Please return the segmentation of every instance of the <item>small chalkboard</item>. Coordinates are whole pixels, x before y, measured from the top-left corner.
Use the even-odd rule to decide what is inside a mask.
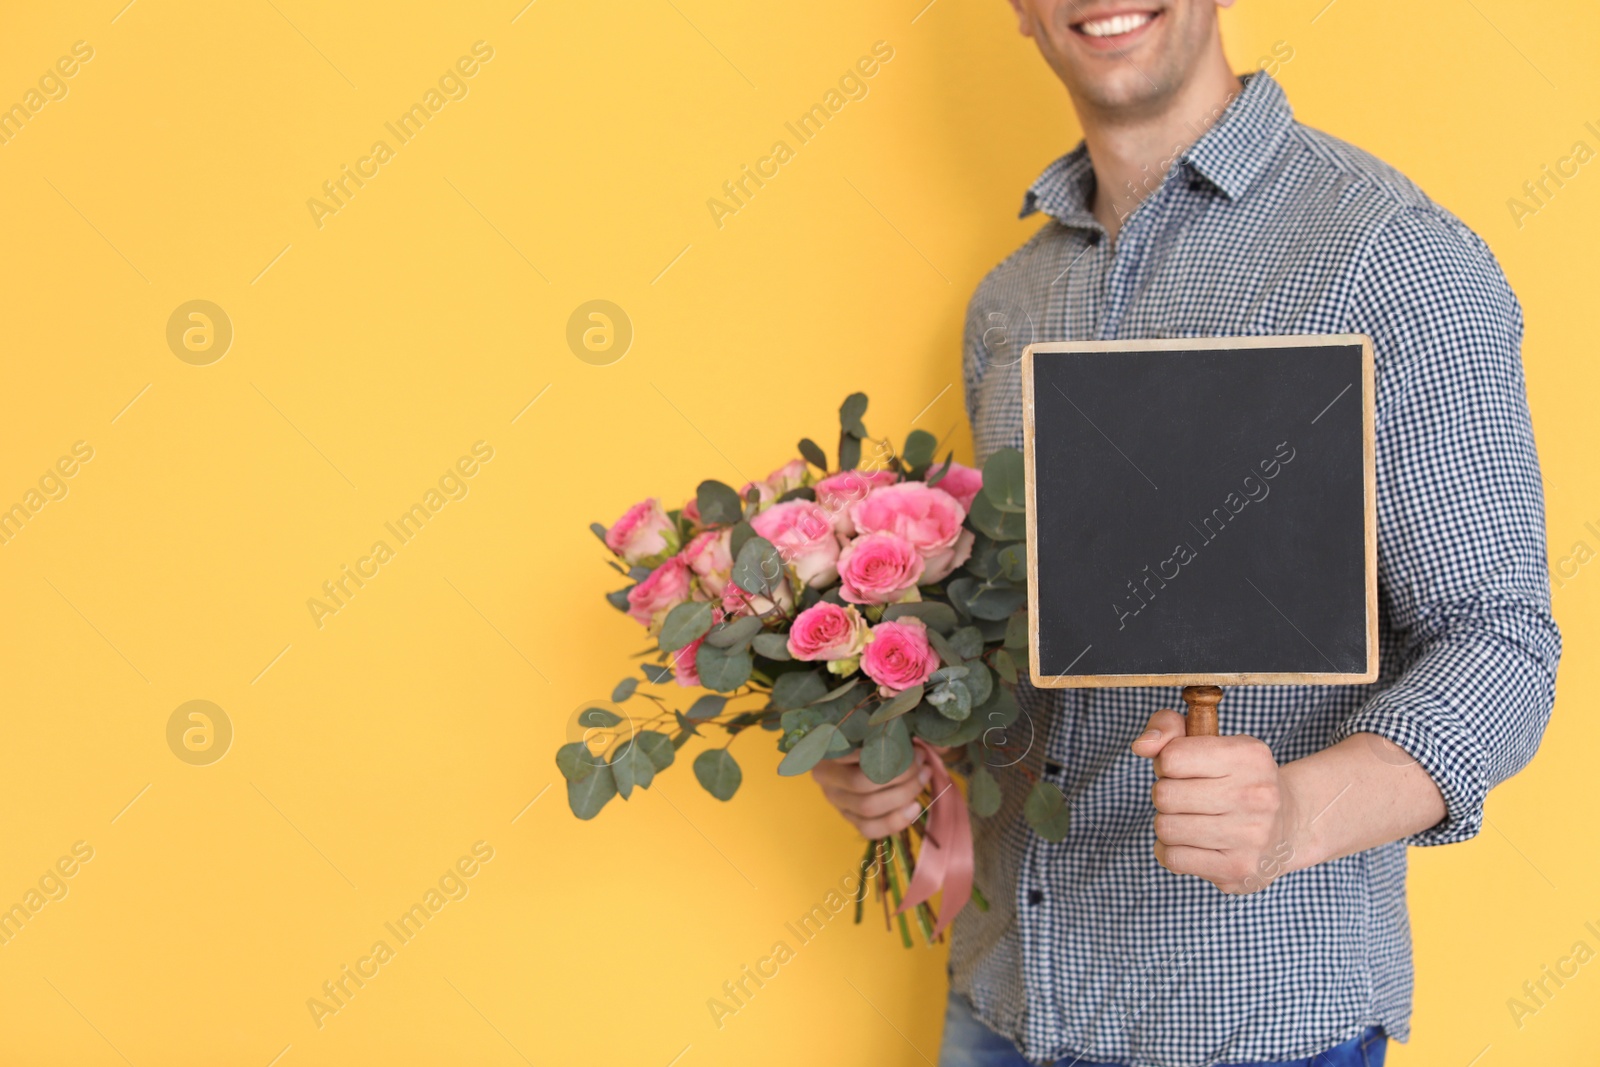
[[[1360,334],[1049,343],[1031,345],[1023,357],[1032,683],[1048,687],[1261,684],[1349,684],[1375,681],[1377,664],[1374,366],[1370,339]]]

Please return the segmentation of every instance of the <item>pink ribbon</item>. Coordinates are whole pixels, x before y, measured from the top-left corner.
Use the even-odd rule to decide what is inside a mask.
[[[927,829],[911,880],[897,915],[927,900],[943,888],[943,896],[934,933],[936,938],[971,899],[974,871],[974,855],[971,825],[965,798],[955,786],[938,752],[922,738],[914,738],[913,743],[925,756],[932,772],[930,783],[935,795],[928,807]]]

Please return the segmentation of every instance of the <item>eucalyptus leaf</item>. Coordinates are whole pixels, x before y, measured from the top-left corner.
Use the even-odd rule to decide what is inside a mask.
[[[864,741],[867,733],[871,726],[866,715],[858,713],[845,715],[835,724],[839,727],[840,735],[854,745],[859,745]]]
[[[841,433],[839,444],[839,467],[841,471],[853,470],[859,465],[861,450],[860,438],[852,436],[846,433]]]
[[[1014,659],[1010,651],[1005,648],[1001,648],[994,653],[993,660],[993,666],[1005,682],[1013,685],[1017,684],[1019,676]]]
[[[627,612],[630,607],[628,595],[634,587],[630,587],[606,593],[606,599],[613,607],[622,612]]]
[[[816,501],[816,491],[810,487],[797,487],[788,490],[778,496],[775,502],[780,503],[796,500]]]
[[[580,819],[587,820],[594,818],[609,800],[617,795],[617,788],[610,766],[602,764],[595,767],[593,772],[578,780],[568,780],[567,787],[569,805],[574,814]]]
[[[894,721],[907,721],[916,736],[937,745],[950,745],[956,735],[966,724],[947,719],[931,704],[924,702],[910,714]]]
[[[620,704],[630,698],[634,693],[639,683],[637,678],[630,676],[624,678],[616,685],[611,696],[611,702]]]
[[[829,691],[812,703],[819,703],[836,701],[853,691],[861,682],[861,678],[854,678]]]
[[[824,758],[838,732],[837,727],[831,723],[822,723],[809,732],[794,745],[779,764],[777,771],[780,776],[796,776],[807,772]]]
[[[979,534],[977,538],[971,555],[963,569],[968,573],[986,580],[1000,577],[1004,571],[999,556],[1002,546],[986,535]]]
[[[861,419],[868,407],[868,398],[864,393],[856,392],[847,397],[839,408],[841,431],[858,439],[868,436]]]
[[[736,586],[747,593],[759,596],[770,596],[777,588],[783,577],[783,565],[781,556],[775,546],[764,538],[757,536],[747,539],[736,558],[731,573],[731,579]]]
[[[1004,644],[1007,649],[1024,650],[1028,648],[1029,639],[1028,630],[1028,617],[1026,612],[1020,610],[1011,615],[1008,621]]]
[[[782,662],[792,660],[787,648],[787,636],[780,633],[764,633],[756,636],[753,640],[753,648],[756,653],[767,659]]]
[[[821,700],[829,690],[820,670],[806,670],[789,672],[779,676],[774,682],[771,693],[769,706],[781,711],[800,708]]]
[[[648,788],[653,780],[655,768],[648,755],[635,740],[622,746],[614,755],[609,765],[618,792],[625,800],[629,799],[634,788]]]
[[[720,648],[740,647],[749,644],[753,637],[763,629],[764,623],[759,616],[742,616],[728,623],[714,627],[707,632],[707,643]]]
[[[615,726],[623,721],[621,717],[606,709],[598,707],[589,707],[580,712],[577,720],[579,725],[591,728],[607,728]]]
[[[1002,801],[1002,795],[998,782],[986,766],[979,764],[975,769],[969,779],[969,800],[972,812],[980,817],[988,818],[998,812]]]
[[[994,677],[987,666],[977,659],[968,663],[970,671],[963,682],[971,694],[972,706],[976,708],[988,701],[994,687]]]
[[[729,549],[732,558],[736,559],[747,541],[756,535],[753,527],[747,521],[740,521],[732,527],[730,532]]]
[[[958,664],[962,663],[962,658],[948,639],[937,631],[929,629],[926,635],[930,645],[938,656],[941,662],[948,665]]]
[[[713,622],[713,604],[708,601],[689,601],[675,606],[667,614],[658,637],[658,645],[664,652],[675,652],[688,646],[707,633]]]
[[[957,625],[959,620],[953,608],[939,601],[920,601],[922,602],[891,604],[887,608],[883,617],[886,621],[910,616],[919,619],[931,630],[944,634],[951,632]]]
[[[1025,544],[1009,544],[998,553],[998,560],[1003,576],[1014,582],[1025,582],[1027,578],[1027,556]]]
[[[928,694],[928,701],[937,709],[940,714],[954,721],[966,721],[971,713],[973,704],[971,693],[964,681],[950,681],[936,687]]]
[[[707,694],[701,696],[691,705],[686,714],[687,719],[698,721],[704,721],[715,717],[723,711],[728,698],[715,694]]]
[[[920,684],[897,694],[880,705],[867,720],[869,725],[877,725],[888,720],[905,714],[913,709],[922,701],[926,688]]]
[[[879,785],[886,784],[907,770],[912,765],[913,749],[909,732],[904,717],[897,717],[875,726],[870,726],[862,744],[860,767],[868,779]]]
[[[802,438],[798,444],[798,448],[803,458],[812,465],[825,473],[829,469],[826,455],[823,451],[815,442],[808,438]]]
[[[742,517],[742,503],[737,492],[726,484],[713,480],[706,480],[698,485],[696,499],[701,521],[708,525],[729,525],[739,522]]]
[[[720,692],[730,692],[740,687],[749,680],[754,665],[749,650],[744,648],[720,649],[703,642],[697,650],[696,669],[702,684],[705,688]]]
[[[634,740],[634,747],[641,749],[657,772],[663,770],[675,761],[675,749],[670,737],[657,731],[645,730],[638,733]]]
[[[654,664],[641,664],[641,670],[647,680],[653,683],[659,684],[673,679],[673,672],[670,666]]]
[[[1027,604],[1027,589],[1019,587],[995,587],[980,590],[977,595],[967,602],[966,607],[974,617],[986,620],[1006,620]]]
[[[1014,723],[1021,713],[1020,705],[1016,701],[1013,690],[1004,686],[996,686],[988,699],[974,709],[974,717],[982,720],[986,728],[1002,731]],[[1003,738],[996,738],[996,744],[1004,744]],[[984,743],[989,744],[987,736]]]
[[[924,480],[926,485],[931,488],[936,486],[948,475],[953,463],[953,450],[947,456],[943,464],[928,474]]]
[[[1015,541],[1024,539],[1026,535],[1026,518],[1021,512],[1004,512],[998,509],[985,493],[981,492],[974,497],[969,513],[969,520],[976,530],[998,541]]]
[[[596,760],[584,741],[575,741],[562,746],[558,750],[556,757],[557,766],[564,778],[570,781],[580,781],[592,773],[596,765]]]
[[[983,467],[982,493],[999,511],[1009,513],[1024,513],[1026,504],[1025,465],[1022,453],[1014,449],[1006,448],[995,451],[990,456]]]
[[[1048,781],[1040,780],[1034,784],[1025,802],[1024,813],[1027,821],[1039,836],[1049,841],[1058,842],[1066,838],[1070,825],[1070,814],[1064,795],[1058,787]]]
[[[914,470],[928,467],[933,461],[938,442],[934,435],[926,431],[918,429],[908,433],[903,452],[903,459]]]
[[[964,661],[975,658],[983,652],[983,637],[981,631],[975,626],[967,626],[956,630],[949,635],[949,644]]]
[[[700,753],[693,763],[693,769],[697,779],[708,792],[719,800],[727,801],[734,795],[742,781],[742,773],[734,757],[724,749],[710,749]]]
[[[601,524],[596,522],[590,524],[589,528],[601,542],[602,544],[606,543],[607,528]]]

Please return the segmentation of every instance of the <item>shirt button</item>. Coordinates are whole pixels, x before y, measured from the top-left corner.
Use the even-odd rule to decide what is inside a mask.
[[[1188,183],[1188,188],[1192,191],[1198,192],[1204,190],[1205,184],[1201,179],[1190,179]]]
[[[1036,906],[1043,902],[1044,896],[1043,892],[1037,889],[1031,889],[1028,894],[1029,905]]]
[[[1046,773],[1051,776],[1059,777],[1063,773],[1063,768],[1060,764],[1052,762],[1046,762],[1045,767]]]

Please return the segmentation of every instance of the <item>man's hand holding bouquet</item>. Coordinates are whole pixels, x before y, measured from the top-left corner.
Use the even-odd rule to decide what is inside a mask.
[[[743,778],[730,744],[753,727],[776,734],[780,776],[802,775],[826,760],[858,760],[860,773],[879,786],[897,781],[918,765],[923,769],[917,816],[905,829],[871,838],[861,862],[855,917],[860,921],[868,884],[894,903],[904,943],[912,943],[905,913],[911,911],[931,943],[970,897],[987,907],[973,885],[970,809],[982,818],[1000,809],[1002,785],[991,768],[1014,766],[1031,778],[1008,731],[1020,713],[1013,692],[1027,645],[1024,474],[1021,453],[1006,449],[990,457],[981,473],[935,456],[937,441],[925,431],[913,431],[898,454],[890,441],[870,439],[862,422],[868,399],[858,392],[843,402],[837,466],[808,438],[798,444],[802,457],[737,491],[717,481],[701,482],[694,499],[669,512],[654,498],[634,506],[611,527],[593,527],[632,584],[607,598],[646,628],[656,645],[644,652],[643,682],[707,690],[684,708],[630,676],[615,686],[611,707],[589,706],[578,715],[579,736],[556,754],[574,814],[591,819],[612,799],[649,786],[690,739],[717,730],[725,740],[698,753],[692,765],[700,784],[717,799],[730,800]],[[1066,803],[1055,785],[1035,779],[1025,803],[1026,817],[1043,836],[1059,840],[1066,832]],[[944,764],[965,748],[968,788],[963,800]],[[649,714],[633,717],[619,707],[635,697],[654,704]],[[928,899],[942,889],[941,916],[935,916]],[[885,820],[854,819],[862,828],[882,829]],[[863,443],[873,450],[863,468]]]

